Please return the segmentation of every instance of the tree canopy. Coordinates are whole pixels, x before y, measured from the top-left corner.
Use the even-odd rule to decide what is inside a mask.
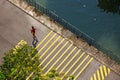
[[[0,80],[26,80],[31,73],[33,73],[33,75],[28,79],[31,80],[50,80],[52,79],[57,80],[61,80],[60,76],[61,76],[55,69],[51,69],[48,73],[48,74],[45,75],[43,72],[41,67],[38,67],[39,63],[40,65],[40,60],[39,62],[38,57],[36,57],[33,59],[32,59],[35,55],[37,52],[34,48],[28,45],[26,41],[22,40],[15,46],[16,47],[10,50],[10,51],[6,53],[5,57],[2,59],[4,59],[3,63],[0,67]],[[73,80],[74,78],[74,76],[66,76],[69,77],[70,80]]]

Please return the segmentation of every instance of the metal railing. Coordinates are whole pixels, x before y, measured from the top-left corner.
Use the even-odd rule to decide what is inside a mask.
[[[89,44],[95,47],[99,50],[103,52],[105,54],[112,59],[118,62],[119,64],[120,62],[120,56],[115,55],[113,52],[105,48],[99,44],[92,38],[83,32],[81,31],[77,28],[68,22],[57,15],[53,12],[40,5],[40,3],[35,0],[24,0],[29,4],[30,4],[36,8],[34,9],[36,9],[42,13],[46,15],[56,22],[64,27],[69,30],[73,33],[75,34],[84,40],[88,42],[88,44]]]

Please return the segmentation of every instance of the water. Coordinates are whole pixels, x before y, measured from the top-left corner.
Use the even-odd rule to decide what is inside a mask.
[[[120,31],[120,16],[119,14],[107,13],[103,12],[98,6],[97,8],[98,1],[96,0],[38,0],[42,6],[46,7],[46,8],[51,10],[55,12],[55,13],[69,22],[74,25],[82,31],[84,32],[93,38],[99,43],[106,48],[110,50],[115,54],[120,57],[120,35],[119,37]]]

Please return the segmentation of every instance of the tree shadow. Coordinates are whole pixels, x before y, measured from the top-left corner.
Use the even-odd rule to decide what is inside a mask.
[[[120,0],[98,0],[98,7],[102,9],[104,12],[109,13],[110,12],[114,14],[116,13],[120,14]]]

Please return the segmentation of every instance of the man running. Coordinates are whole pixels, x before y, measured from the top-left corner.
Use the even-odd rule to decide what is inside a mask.
[[[35,29],[33,25],[31,31],[31,32],[34,37],[35,35],[36,27]]]
[[[31,31],[31,32],[33,36],[33,40],[32,44],[35,49],[36,45],[38,42],[37,38],[35,34],[36,28],[35,29],[33,25]]]

